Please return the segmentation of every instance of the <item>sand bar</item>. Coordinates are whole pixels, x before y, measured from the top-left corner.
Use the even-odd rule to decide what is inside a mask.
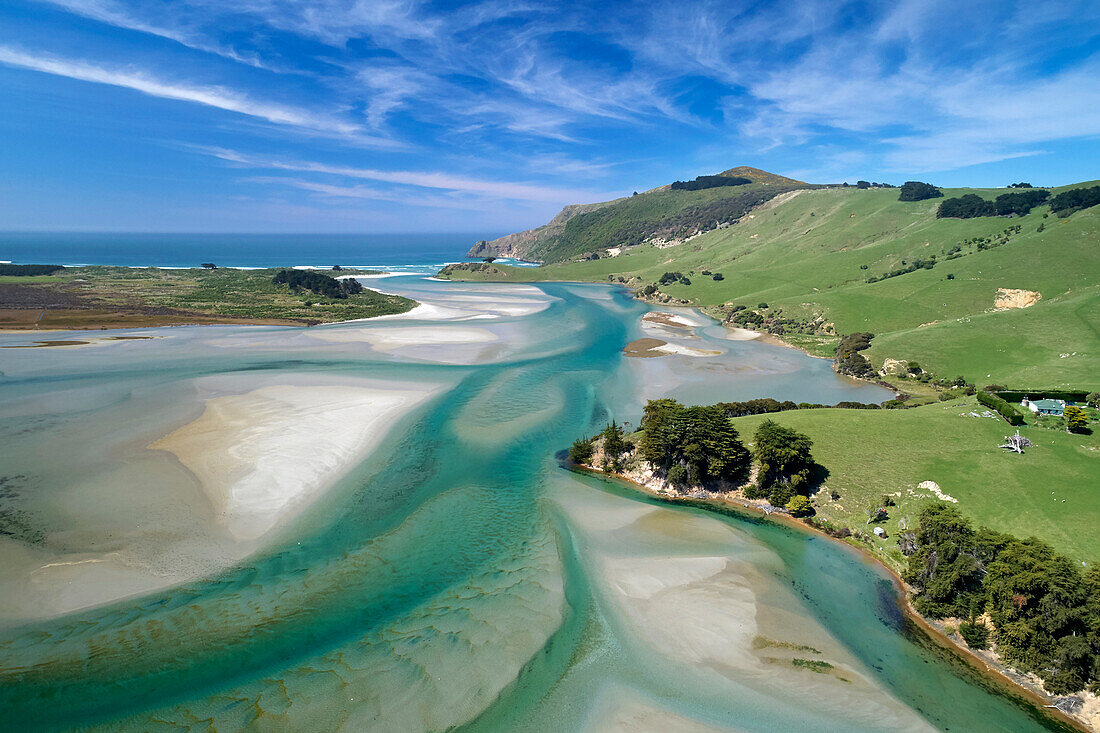
[[[689,329],[701,325],[694,321],[681,315],[659,311],[654,311],[644,314],[642,318],[644,322],[678,328],[684,328]]]
[[[393,423],[440,389],[435,384],[388,389],[375,386],[320,386],[270,385],[244,394],[210,398],[199,418],[151,444],[150,448],[170,451],[197,477],[229,532],[239,541],[257,540],[300,512],[306,505],[363,458],[385,435]]]

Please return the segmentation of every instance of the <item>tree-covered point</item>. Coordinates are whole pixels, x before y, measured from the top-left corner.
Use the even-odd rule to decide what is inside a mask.
[[[693,191],[726,186],[736,186],[748,184],[752,182],[750,179],[743,177],[736,177],[717,175],[701,175],[690,181],[675,181],[670,185],[671,190],[680,190]]]
[[[32,277],[52,275],[64,269],[66,269],[60,265],[24,264],[10,264],[2,263],[0,266],[0,276],[25,276]]]
[[[750,454],[740,440],[737,432],[723,410],[718,405],[686,407],[673,399],[650,400],[644,409],[641,426],[644,433],[639,446],[642,458],[654,466],[665,471],[670,481],[678,477],[684,484],[701,485],[717,481],[740,482],[747,477],[750,464]]]
[[[913,202],[942,197],[943,193],[940,189],[928,183],[915,181],[906,181],[900,188],[898,201]]]
[[[1086,188],[1071,189],[1058,194],[1050,200],[1051,211],[1060,216],[1067,216],[1076,211],[1092,207],[1100,204],[1100,185]]]
[[[992,637],[998,653],[1008,663],[1025,672],[1033,672],[1042,678],[1046,689],[1053,694],[1068,694],[1096,684],[1100,676],[1100,566],[1093,565],[1084,575],[1073,562],[1036,538],[1020,539],[983,528],[975,531],[970,523],[955,507],[936,503],[921,511],[919,528],[902,536],[911,550],[905,578],[915,589],[914,605],[921,613],[938,618],[955,617],[966,619],[968,626],[984,626],[978,618],[987,613],[993,625]],[[980,644],[987,635],[969,628],[968,635]]]
[[[345,299],[350,294],[357,294],[363,291],[362,285],[356,280],[352,278],[338,280],[328,275],[313,270],[281,270],[273,278],[274,284],[284,284],[294,291],[305,289],[320,295],[336,299]]]
[[[859,352],[870,348],[874,334],[866,332],[858,332],[844,336],[838,344],[835,350],[835,362],[837,370],[842,373],[857,377],[866,378],[874,376],[875,372],[870,362]]]

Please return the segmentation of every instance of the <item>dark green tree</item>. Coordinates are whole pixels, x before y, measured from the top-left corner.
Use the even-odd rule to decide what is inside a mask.
[[[766,420],[759,425],[754,435],[753,457],[759,465],[758,484],[763,490],[771,490],[773,499],[778,499],[780,492],[792,494],[808,492],[810,475],[814,464],[811,452],[812,441],[806,436],[771,420]]]

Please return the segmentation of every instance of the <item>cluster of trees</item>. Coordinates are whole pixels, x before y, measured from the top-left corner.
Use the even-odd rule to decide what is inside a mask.
[[[701,175],[690,181],[676,181],[671,184],[671,190],[680,190],[691,191],[728,186],[737,186],[751,183],[750,179],[742,177],[731,177],[719,175]]]
[[[792,512],[805,513],[809,506],[809,502],[791,502],[798,496],[805,497],[809,494],[812,474],[815,464],[811,453],[812,441],[806,436],[769,419],[761,423],[755,433],[752,455],[759,465],[756,483],[745,492],[748,498],[767,498],[772,505],[788,507]]]
[[[788,400],[781,402],[771,398],[759,398],[746,401],[716,403],[730,418],[748,415],[765,414],[802,409],[820,409],[830,407],[845,409],[880,409],[880,405],[876,403],[863,403],[852,401],[842,401],[831,406],[818,403],[797,403]]]
[[[623,471],[623,455],[634,449],[633,443],[626,439],[624,429],[613,420],[598,435],[591,437],[583,437],[574,441],[568,452],[570,460],[575,463],[589,466],[596,452],[597,442],[601,442],[602,454],[602,464],[600,468],[607,473],[617,473]]]
[[[747,477],[751,461],[750,454],[740,440],[737,432],[723,410],[718,405],[686,407],[673,399],[649,400],[644,409],[641,425],[644,434],[639,446],[641,457],[655,467],[664,471],[667,480],[674,485],[701,485],[718,481],[740,483]]]
[[[920,269],[932,270],[936,263],[934,254],[930,259],[923,259],[919,258],[912,261],[902,260],[902,267],[894,269],[879,276],[872,276],[866,279],[866,283],[873,283],[913,272]]]
[[[835,364],[838,372],[857,377],[868,378],[875,376],[875,370],[870,363],[860,352],[869,348],[874,334],[866,332],[858,332],[843,336],[835,349]]]
[[[731,323],[746,327],[758,326],[764,323],[765,319],[763,315],[755,311],[745,309],[744,305],[739,307],[733,311],[729,319]]]
[[[1008,193],[997,196],[995,201],[988,201],[975,194],[967,194],[960,197],[945,199],[940,205],[937,211],[937,218],[957,218],[964,219],[980,217],[1005,216],[1025,216],[1034,208],[1046,202],[1050,196],[1049,191],[1042,189],[1032,189],[1021,193]]]
[[[955,507],[936,503],[921,511],[919,528],[903,536],[910,555],[905,579],[917,589],[913,604],[921,613],[938,618],[955,617],[965,619],[959,630],[968,643],[983,649],[991,636],[1002,659],[1020,670],[1033,672],[1043,679],[1045,689],[1054,694],[1068,694],[1099,683],[1100,677],[1100,565],[1094,564],[1083,574],[1077,564],[1036,538],[1021,539],[984,528],[974,529]],[[992,631],[978,618],[986,614],[993,623]]]
[[[677,271],[678,272],[666,272],[662,274],[657,283],[662,286],[672,283],[680,282],[684,285],[690,285],[691,283],[690,279],[682,273]]]
[[[881,188],[897,188],[894,185],[886,183],[870,182],[863,180],[858,180],[856,186],[858,189]]]
[[[999,413],[1009,424],[1014,426],[1023,424],[1023,418],[1013,405],[1002,398],[988,391],[984,390],[977,394],[977,398],[978,402]]]
[[[0,276],[46,276],[51,275],[66,268],[60,265],[48,265],[28,264],[24,265],[16,264],[4,264],[0,263]]]
[[[1067,216],[1076,211],[1092,207],[1100,204],[1100,186],[1074,189],[1057,194],[1050,201],[1051,210],[1059,216]]]
[[[1007,186],[1010,188],[1023,188],[1028,189],[1033,188],[1032,184],[1025,182],[1017,182],[1019,183],[1014,183]]]
[[[272,281],[276,284],[285,284],[294,292],[304,289],[326,297],[337,299],[345,299],[350,294],[357,294],[363,291],[362,285],[355,279],[348,279],[338,280],[328,275],[312,270],[288,270],[284,269],[275,275]]]
[[[913,202],[935,198],[942,197],[943,193],[940,189],[928,183],[913,181],[907,181],[901,186],[899,194],[899,201]]]

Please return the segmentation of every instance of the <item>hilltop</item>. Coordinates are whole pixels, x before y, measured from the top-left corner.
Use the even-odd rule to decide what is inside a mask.
[[[742,165],[712,176],[701,176],[694,181],[673,183],[612,201],[567,206],[545,225],[489,241],[480,241],[468,252],[467,257],[511,257],[536,261],[555,262],[578,256],[593,256],[606,247],[641,244],[647,242],[675,242],[729,224],[754,207],[781,193],[810,186],[805,183]]]
[[[999,382],[1015,386],[1100,388],[1100,206],[1058,215],[1043,203],[1024,215],[937,218],[943,200],[971,195],[990,202],[1008,189],[943,189],[944,198],[900,202],[898,189],[813,186],[783,179],[769,185],[758,177],[752,184],[691,192],[657,190],[570,220],[564,228],[586,223],[585,254],[574,254],[538,268],[491,267],[478,272],[451,271],[448,276],[465,279],[610,281],[627,285],[649,300],[699,306],[720,320],[767,331],[818,355],[831,355],[839,335],[857,332],[876,334],[866,354],[878,369],[889,359],[915,361],[940,376],[962,376],[975,383]],[[736,191],[741,188],[765,197],[733,219],[698,235],[625,241],[613,227],[598,230],[583,219],[611,211],[620,222],[635,199],[660,201],[660,196]],[[1098,185],[1088,182],[1048,189],[1053,194]]]

